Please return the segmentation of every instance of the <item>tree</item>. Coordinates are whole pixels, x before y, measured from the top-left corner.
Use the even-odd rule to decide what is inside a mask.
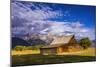
[[[23,46],[17,46],[13,49],[17,51],[20,51],[24,50],[25,47]]]
[[[91,40],[88,38],[84,38],[80,40],[79,43],[84,49],[85,49],[91,46],[92,44]]]
[[[36,49],[35,50],[39,49],[44,45],[41,44],[37,44],[39,45],[34,45],[33,44],[32,49]]]

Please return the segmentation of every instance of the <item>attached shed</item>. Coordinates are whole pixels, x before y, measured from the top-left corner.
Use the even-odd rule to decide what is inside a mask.
[[[74,36],[75,35],[71,35],[69,36],[58,36],[54,37],[54,39],[50,45],[42,46],[44,47],[40,48],[40,53],[44,55],[56,55],[60,53],[68,52],[72,52],[77,51],[81,49],[81,45],[80,47],[78,43],[77,45],[77,42]]]

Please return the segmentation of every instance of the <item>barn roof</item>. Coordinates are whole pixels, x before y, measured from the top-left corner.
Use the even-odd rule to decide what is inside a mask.
[[[63,44],[64,42],[64,44],[69,42],[70,40],[73,36],[71,35],[69,36],[60,36],[54,37],[54,39],[50,45],[61,44]]]
[[[44,46],[41,48],[49,48],[58,47],[69,43],[69,42],[73,36],[74,35],[69,35],[71,36],[58,36],[54,37],[54,40],[50,43],[52,44]]]

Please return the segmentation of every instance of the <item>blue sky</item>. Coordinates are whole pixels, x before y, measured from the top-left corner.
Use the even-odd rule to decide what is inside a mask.
[[[50,33],[54,35],[70,35],[74,34],[76,37],[77,38],[89,37],[92,40],[96,39],[95,38],[95,33],[96,17],[95,15],[96,11],[96,7],[94,6],[89,6],[83,5],[85,6],[79,5],[75,5],[63,4],[47,3],[32,2],[18,1],[13,1],[12,4],[12,34],[15,35],[23,35],[29,33],[36,34],[34,33],[46,34]]]

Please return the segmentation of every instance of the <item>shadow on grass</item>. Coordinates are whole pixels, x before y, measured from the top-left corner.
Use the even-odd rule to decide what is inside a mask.
[[[69,55],[21,55],[19,56],[15,55],[17,56],[12,56],[11,62],[12,60],[12,66],[15,66],[13,67],[18,66],[32,65],[39,65],[48,64],[52,64],[65,63],[72,63],[79,62],[83,62],[96,61],[96,57],[94,56],[83,56]]]

